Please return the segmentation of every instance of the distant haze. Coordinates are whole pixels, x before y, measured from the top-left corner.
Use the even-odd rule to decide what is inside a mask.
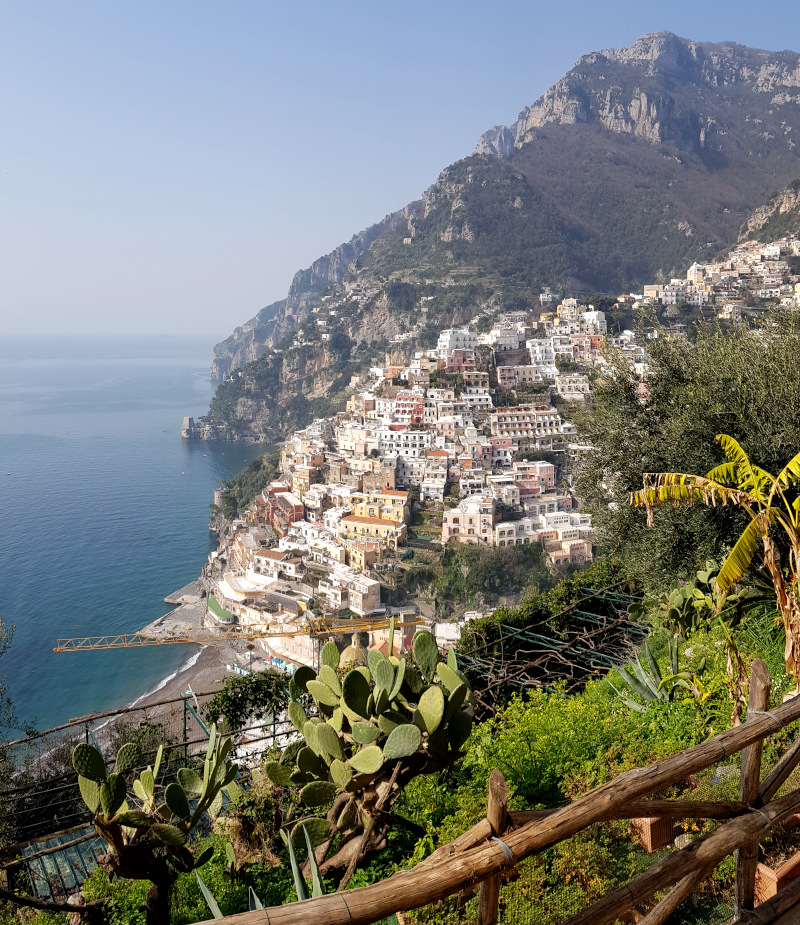
[[[586,53],[630,44],[645,33],[663,29],[700,41],[727,41],[780,51],[799,34],[800,12],[792,1],[758,5],[724,2],[577,2],[567,5],[520,2],[291,3],[254,0],[120,4],[31,0],[0,5],[0,79],[3,119],[0,171],[0,334],[191,334],[215,343],[265,305],[284,296],[294,273],[362,229],[419,196],[444,166],[470,153],[482,132],[497,123],[509,123]]]

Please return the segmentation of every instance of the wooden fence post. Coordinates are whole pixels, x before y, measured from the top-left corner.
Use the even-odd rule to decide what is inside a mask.
[[[502,838],[506,827],[508,792],[507,784],[500,770],[494,769],[491,773],[489,781],[488,795],[487,818],[491,827],[492,835]],[[495,874],[482,882],[480,888],[478,925],[496,925],[498,918],[498,910],[500,879],[500,874]]]
[[[758,855],[758,841],[743,845],[736,853],[736,918],[740,917],[744,911],[752,910],[754,906],[755,879]],[[742,750],[740,789],[740,801],[752,805],[757,801],[759,791],[763,738]],[[763,660],[757,659],[752,663],[749,690],[747,721],[751,720],[751,711],[764,711],[768,709],[771,685],[771,676]]]

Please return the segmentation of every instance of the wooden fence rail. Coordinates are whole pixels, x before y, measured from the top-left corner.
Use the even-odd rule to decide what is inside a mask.
[[[769,711],[769,673],[761,660],[754,661],[747,722],[647,768],[632,769],[565,806],[550,810],[506,813],[503,776],[493,773],[487,818],[410,870],[398,872],[378,884],[285,905],[231,916],[218,920],[233,925],[286,925],[303,925],[314,921],[334,925],[370,925],[392,914],[425,906],[486,881],[496,885],[498,876],[523,860],[597,823],[618,819],[650,817],[725,819],[714,831],[662,859],[622,888],[614,891],[572,917],[563,925],[602,925],[610,923],[667,888],[673,888],[642,920],[642,925],[661,925],[725,857],[737,851],[737,922],[750,925],[782,922],[788,908],[800,907],[800,886],[792,885],[752,912],[752,886],[758,842],[775,826],[800,811],[800,788],[774,801],[774,795],[800,762],[800,737],[759,787],[763,739],[800,719],[800,695]],[[740,801],[675,801],[647,798],[744,750]],[[493,884],[482,892],[481,925],[496,921],[497,896]]]

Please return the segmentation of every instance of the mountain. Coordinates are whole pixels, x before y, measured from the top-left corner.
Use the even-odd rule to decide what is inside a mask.
[[[698,43],[662,31],[645,36],[628,48],[599,51],[582,57],[574,68],[507,126],[495,126],[480,137],[474,153],[446,168],[419,200],[390,215],[296,275],[286,299],[268,306],[214,349],[213,371],[226,379],[219,388],[208,414],[218,433],[276,439],[311,416],[336,410],[354,374],[379,360],[398,334],[409,334],[402,348],[428,344],[441,327],[467,320],[483,309],[534,308],[541,287],[580,297],[599,291],[614,293],[682,273],[695,260],[709,258],[731,246],[753,221],[768,235],[782,206],[800,175],[800,156],[794,139],[800,134],[800,56],[794,52],[767,52],[729,43]]]

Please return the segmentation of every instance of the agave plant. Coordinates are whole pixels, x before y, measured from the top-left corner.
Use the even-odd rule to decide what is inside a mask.
[[[212,725],[202,775],[189,767],[177,771],[177,780],[170,783],[161,791],[157,782],[164,748],[159,746],[154,765],[145,769],[132,781],[132,794],[128,789],[128,778],[142,762],[139,746],[129,742],[118,750],[113,772],[108,774],[103,756],[87,742],[76,745],[72,757],[82,797],[92,814],[95,829],[108,846],[108,851],[98,859],[109,876],[152,881],[145,905],[147,925],[161,925],[169,920],[169,897],[178,874],[194,870],[210,860],[213,848],[196,855],[189,843],[189,835],[206,812],[214,818],[221,811],[224,791],[235,797],[238,788],[234,781],[239,769],[229,760],[230,740],[217,737],[216,727]]]
[[[629,666],[620,666],[618,673],[629,689],[647,703],[658,701],[673,702],[676,696],[681,690],[685,690],[701,702],[704,698],[705,690],[698,680],[705,670],[705,657],[694,671],[679,669],[679,636],[674,636],[669,639],[669,663],[671,672],[664,677],[646,639],[644,646],[644,650],[647,669],[642,663],[638,655]],[[630,708],[639,712],[645,712],[646,707],[629,697],[618,689],[609,681],[617,696]]]
[[[403,658],[373,650],[368,653],[368,665],[346,671],[340,668],[339,650],[331,641],[322,648],[319,674],[308,668],[297,669],[290,682],[289,717],[303,739],[298,746],[287,750],[280,761],[268,762],[264,769],[271,781],[286,792],[292,800],[287,819],[298,819],[292,834],[296,844],[306,836],[314,847],[323,875],[344,870],[340,889],[366,855],[383,847],[389,826],[396,820],[392,808],[406,784],[417,775],[443,771],[455,762],[470,735],[472,691],[451,650],[446,662],[440,661],[437,643],[429,631],[416,632],[411,653]],[[313,699],[318,715],[310,716],[302,705]],[[335,839],[336,852],[327,858]]]
[[[299,901],[324,895],[324,888],[318,864],[317,864],[312,844],[305,827],[301,824],[300,829],[304,838],[308,854],[308,862],[312,883],[312,891],[309,897],[307,882],[302,873],[297,858],[292,839],[281,829],[281,835],[287,848],[296,894]],[[222,912],[214,896],[197,871],[194,872],[199,886],[214,919],[220,919],[224,917]],[[253,889],[248,887],[248,905],[251,912],[263,909],[263,904]]]

